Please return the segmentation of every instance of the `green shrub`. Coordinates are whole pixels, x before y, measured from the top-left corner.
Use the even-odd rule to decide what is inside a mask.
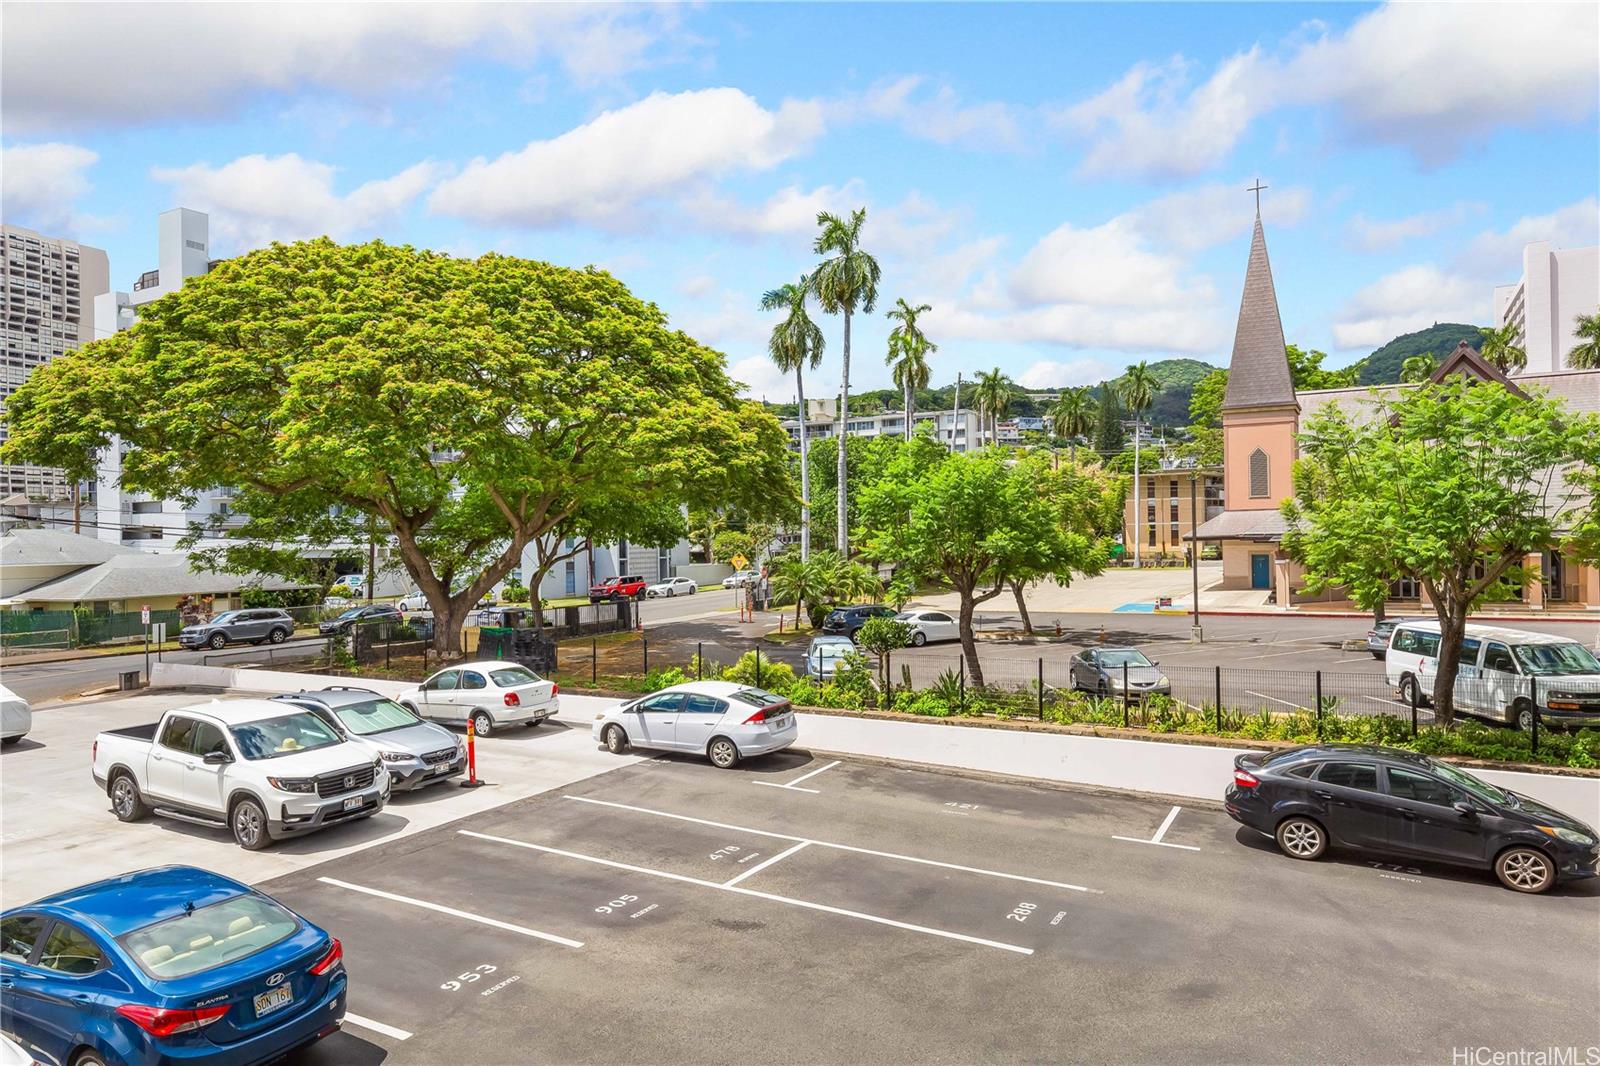
[[[693,680],[691,676],[687,675],[679,667],[668,667],[652,670],[644,677],[641,692],[654,692]]]
[[[756,686],[783,695],[795,682],[794,670],[788,664],[777,662],[757,651],[746,652],[733,666],[723,670],[721,679],[737,683]]]

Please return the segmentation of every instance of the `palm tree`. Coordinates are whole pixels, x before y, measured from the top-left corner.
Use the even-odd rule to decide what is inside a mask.
[[[1568,355],[1568,366],[1573,369],[1600,369],[1600,313],[1585,315],[1577,315],[1575,326],[1575,335],[1580,341]]]
[[[838,560],[832,552],[820,551],[808,559],[786,556],[776,561],[771,569],[772,593],[782,601],[793,596],[796,608],[795,624],[798,629],[803,604],[815,607],[826,603],[830,595]]]
[[[797,284],[786,284],[763,295],[760,306],[764,310],[782,310],[787,312],[785,318],[774,326],[768,343],[769,356],[781,371],[793,371],[796,377],[799,424],[802,507],[801,560],[810,557],[810,503],[808,449],[803,374],[805,367],[815,370],[820,364],[825,346],[825,338],[820,328],[808,316],[805,305],[809,280],[803,275]]]
[[[1049,418],[1053,434],[1057,437],[1069,439],[1070,454],[1074,466],[1077,440],[1091,433],[1095,425],[1095,415],[1094,402],[1087,388],[1065,389],[1049,411]]]
[[[925,357],[936,350],[937,346],[929,341],[916,322],[919,314],[933,310],[930,305],[924,304],[913,307],[902,298],[898,298],[894,309],[886,313],[888,318],[898,322],[889,334],[889,349],[885,361],[892,365],[895,384],[902,389],[905,399],[905,418],[904,437],[908,442],[911,438],[916,389],[927,388],[931,375]]]
[[[1481,327],[1480,332],[1484,338],[1479,353],[1504,373],[1509,374],[1525,369],[1527,362],[1526,350],[1517,344],[1519,330],[1516,324],[1509,322],[1497,328]]]
[[[998,420],[1007,413],[1012,394],[1012,384],[999,368],[995,367],[991,372],[978,372],[974,389],[975,399],[980,411],[980,438],[984,422],[988,420],[991,436],[991,443],[998,445]]]
[[[811,275],[810,286],[826,313],[843,315],[842,369],[839,420],[841,428],[837,467],[838,510],[837,547],[842,556],[848,557],[848,500],[845,439],[848,431],[848,406],[852,316],[858,309],[869,314],[875,309],[880,272],[878,262],[860,246],[861,231],[866,217],[865,208],[858,208],[846,220],[828,212],[820,212],[816,219],[821,230],[814,242],[814,253],[826,257]]]
[[[1134,437],[1135,453],[1132,489],[1136,515],[1141,502],[1139,476],[1140,445],[1142,436],[1140,418],[1142,412],[1150,407],[1159,388],[1159,384],[1145,362],[1141,362],[1127,369],[1119,387],[1123,405],[1134,415]],[[1140,538],[1136,528],[1134,538],[1134,565],[1138,568],[1142,563],[1140,552]]]
[[[1427,352],[1409,357],[1403,361],[1400,373],[1400,382],[1405,383],[1419,383],[1427,380],[1434,373],[1438,366],[1436,358],[1432,352]]]

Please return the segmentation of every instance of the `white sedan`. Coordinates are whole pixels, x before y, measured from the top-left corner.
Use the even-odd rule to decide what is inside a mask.
[[[680,684],[618,705],[595,716],[591,736],[614,754],[621,754],[631,747],[681,751],[703,754],[718,768],[730,768],[742,758],[774,752],[793,744],[797,735],[796,716],[788,699],[749,685],[718,681],[705,681]]]
[[[440,670],[417,687],[400,693],[395,700],[420,717],[445,724],[468,725],[477,736],[488,736],[497,726],[519,724],[532,727],[556,714],[559,709],[557,684],[540,678],[519,663],[500,661],[481,661],[461,664]]]
[[[697,585],[692,579],[680,576],[671,578],[665,581],[647,586],[646,590],[646,596],[651,598],[684,595],[694,595],[697,591]]]
[[[19,742],[31,729],[31,712],[29,703],[4,686],[0,684],[0,742],[9,747]]]
[[[896,616],[896,620],[906,624],[911,630],[910,643],[917,648],[931,642],[960,640],[959,622],[948,613],[936,610],[914,610],[903,612]]]
[[[740,570],[722,580],[722,588],[727,589],[740,588],[759,580],[759,572],[752,570]]]

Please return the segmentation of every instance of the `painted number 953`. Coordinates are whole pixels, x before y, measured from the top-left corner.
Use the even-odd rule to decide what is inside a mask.
[[[482,977],[497,972],[497,967],[488,963],[474,967],[471,971],[458,975],[456,979],[446,981],[440,986],[442,990],[453,992],[461,989],[464,985],[479,981]]]

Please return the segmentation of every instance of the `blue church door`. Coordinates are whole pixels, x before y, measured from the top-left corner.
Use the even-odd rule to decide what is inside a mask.
[[[1251,588],[1265,590],[1271,588],[1271,554],[1251,553]]]

